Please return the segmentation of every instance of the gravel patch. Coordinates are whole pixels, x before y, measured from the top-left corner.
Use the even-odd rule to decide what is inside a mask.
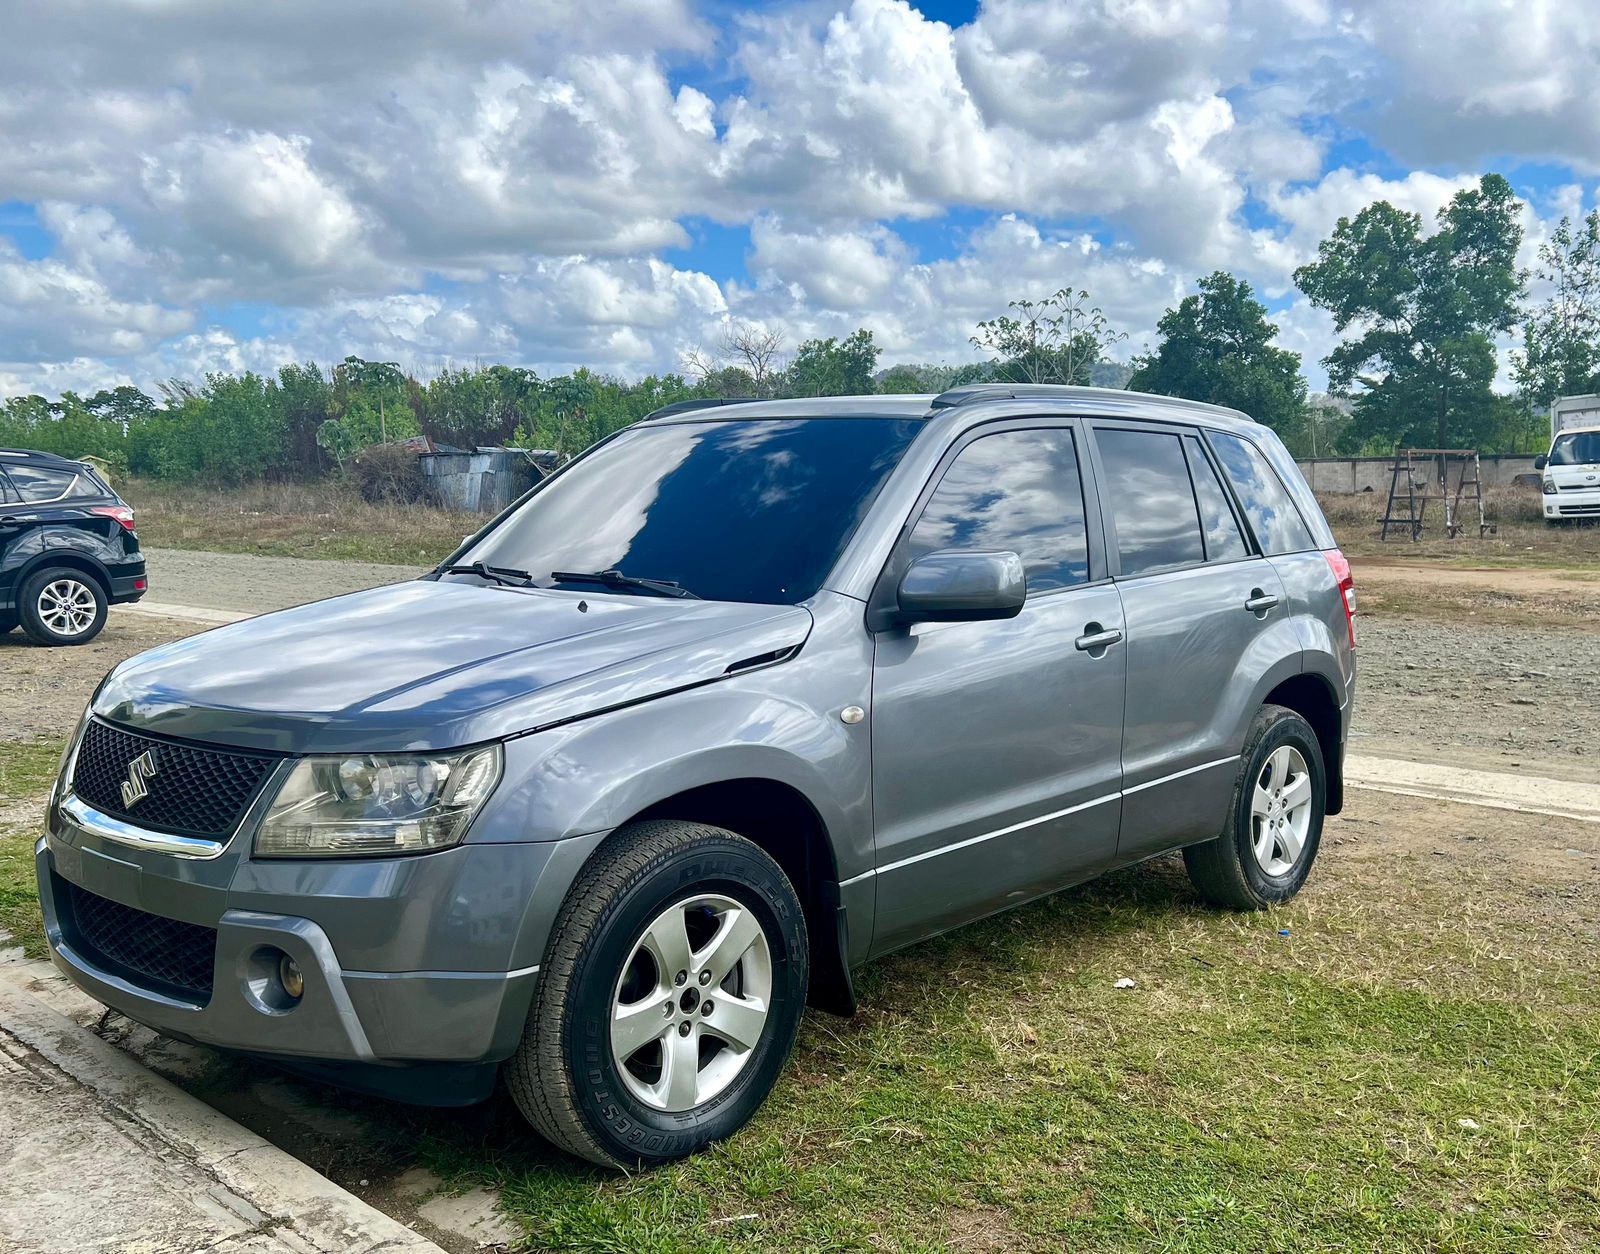
[[[1475,765],[1584,780],[1600,779],[1593,763],[1600,745],[1600,702],[1593,697],[1600,674],[1600,631],[1569,628],[1512,627],[1379,617],[1360,620],[1357,695],[1351,748],[1353,752]]]

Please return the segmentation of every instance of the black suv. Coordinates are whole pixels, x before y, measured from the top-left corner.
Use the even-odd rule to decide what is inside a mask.
[[[20,625],[31,640],[44,645],[81,645],[98,635],[105,623],[109,604],[140,600],[147,588],[146,567],[135,531],[133,510],[87,465],[43,452],[0,449],[0,634]]]

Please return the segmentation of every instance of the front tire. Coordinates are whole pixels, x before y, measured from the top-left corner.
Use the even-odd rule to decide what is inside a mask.
[[[792,1048],[807,995],[808,949],[804,915],[794,889],[777,864],[755,844],[723,828],[659,819],[621,828],[599,849],[571,889],[555,923],[523,1040],[503,1072],[521,1113],[551,1142],[573,1154],[612,1167],[652,1166],[684,1157],[735,1133],[752,1117],[772,1088]]]
[[[105,625],[108,609],[106,593],[97,580],[77,568],[59,567],[41,570],[28,578],[22,585],[19,607],[19,620],[24,632],[33,643],[49,646],[84,644],[95,638]]]
[[[1298,713],[1281,706],[1264,705],[1258,712],[1248,733],[1228,817],[1217,839],[1183,849],[1188,876],[1202,897],[1213,905],[1236,910],[1261,910],[1291,900],[1303,885],[1319,850],[1326,805],[1326,774],[1320,744],[1313,729]]]

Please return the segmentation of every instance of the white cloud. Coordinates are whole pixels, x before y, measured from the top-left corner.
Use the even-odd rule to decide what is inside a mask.
[[[361,352],[417,364],[495,356],[550,368],[584,362],[631,373],[667,367],[731,316],[759,319],[798,339],[872,326],[889,355],[963,358],[973,323],[1014,297],[1085,285],[1140,347],[1163,308],[1214,267],[1238,271],[1287,312],[1285,336],[1325,353],[1321,319],[1297,303],[1290,276],[1337,220],[1381,196],[1430,218],[1493,157],[1553,158],[1571,166],[1570,186],[1546,191],[1525,214],[1527,261],[1557,215],[1593,201],[1600,123],[1591,102],[1600,33],[1578,0],[1423,0],[1404,6],[1373,0],[985,0],[973,22],[954,29],[897,0],[813,0],[739,11],[682,0],[277,0],[57,0],[12,14],[0,56],[0,201],[33,206],[54,247],[42,261],[0,252],[0,388],[25,377],[47,383]],[[700,270],[692,219],[750,228],[748,272],[720,285]],[[1355,135],[1418,164],[1394,178],[1327,163]],[[208,310],[239,304],[266,309],[272,333],[254,337],[208,325]],[[916,246],[951,209],[987,222],[972,234],[946,231],[954,256],[920,257]]]

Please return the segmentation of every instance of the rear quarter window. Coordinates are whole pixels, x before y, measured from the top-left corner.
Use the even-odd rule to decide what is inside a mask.
[[[1248,441],[1230,434],[1210,431],[1210,440],[1265,553],[1275,555],[1305,551],[1317,547],[1292,498],[1262,453]]]
[[[7,469],[12,483],[24,502],[36,504],[77,497],[92,497],[100,494],[85,476],[71,470],[13,462]]]

